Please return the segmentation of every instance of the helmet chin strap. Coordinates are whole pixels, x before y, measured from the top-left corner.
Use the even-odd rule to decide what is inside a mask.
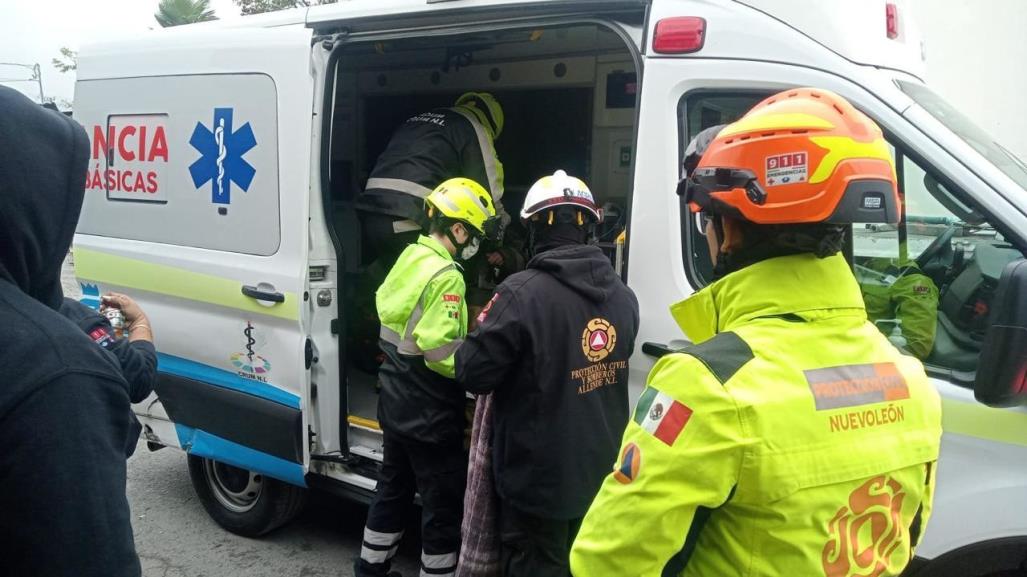
[[[477,247],[471,255],[465,255],[465,251],[469,246],[473,244],[473,237],[469,233],[467,236],[467,241],[460,243],[457,241],[453,232],[453,226],[451,225],[445,229],[446,236],[455,248],[455,259],[462,261],[466,261],[472,258],[477,252]],[[466,225],[461,224],[467,231]]]

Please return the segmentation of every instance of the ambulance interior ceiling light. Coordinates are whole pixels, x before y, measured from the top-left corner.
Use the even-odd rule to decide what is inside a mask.
[[[654,52],[662,54],[682,54],[698,52],[704,46],[706,20],[700,17],[686,17],[665,18],[657,22],[654,35],[653,44]]]

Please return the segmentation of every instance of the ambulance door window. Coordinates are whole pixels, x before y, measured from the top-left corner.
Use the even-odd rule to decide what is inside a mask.
[[[697,90],[684,94],[678,103],[679,135],[680,148],[678,158],[682,158],[688,143],[701,131],[710,127],[735,121],[771,93],[762,91],[735,91],[731,92],[719,91]],[[713,266],[710,259],[708,245],[696,215],[689,212],[682,198],[681,215],[684,258],[687,273],[694,286],[704,286],[713,280]]]
[[[1009,245],[980,212],[962,200],[966,195],[941,181],[926,163],[913,158],[900,147],[893,147],[899,191],[903,206],[900,224],[857,224],[853,226],[853,266],[866,305],[869,320],[900,349],[924,361],[929,370],[942,374],[954,382],[969,386],[976,367],[987,324],[990,302],[1005,264],[1019,256],[1019,251]]]

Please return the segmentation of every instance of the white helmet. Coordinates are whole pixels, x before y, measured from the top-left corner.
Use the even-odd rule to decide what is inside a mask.
[[[576,177],[570,176],[563,170],[557,170],[553,175],[543,177],[533,184],[526,196],[520,216],[524,220],[528,220],[534,215],[544,210],[563,205],[575,206],[584,209],[586,213],[591,214],[597,223],[602,220],[602,211],[597,206],[590,190],[584,182]]]

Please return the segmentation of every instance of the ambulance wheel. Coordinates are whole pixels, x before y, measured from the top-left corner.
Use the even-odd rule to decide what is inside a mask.
[[[223,528],[241,536],[256,537],[267,533],[283,525],[299,514],[306,500],[306,493],[304,489],[246,470],[205,458],[189,455],[188,460],[190,475],[194,489],[208,514]]]

